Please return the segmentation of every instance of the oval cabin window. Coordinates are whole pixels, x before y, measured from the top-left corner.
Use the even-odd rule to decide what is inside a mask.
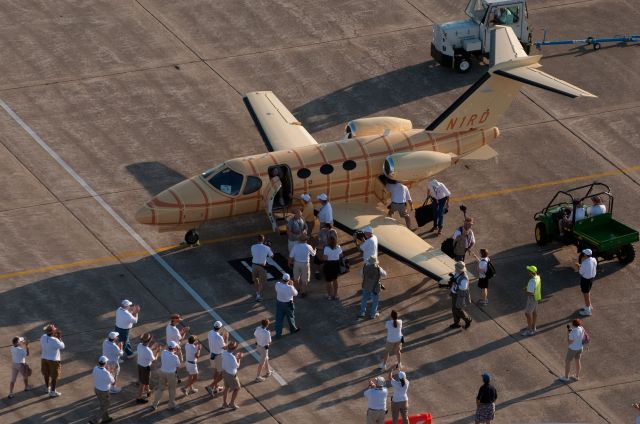
[[[297,171],[297,176],[302,179],[306,179],[307,178],[311,175],[311,171],[309,169],[305,168],[301,168],[301,169]]]
[[[342,165],[344,170],[350,171],[356,168],[356,162],[352,160],[347,160]]]
[[[334,170],[333,166],[329,164],[325,164],[320,167],[320,171],[323,175],[327,175],[332,173]]]

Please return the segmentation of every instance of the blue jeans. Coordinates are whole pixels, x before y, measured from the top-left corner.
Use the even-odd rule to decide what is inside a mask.
[[[366,289],[362,289],[362,293],[360,309],[360,315],[365,315],[368,302],[371,297],[372,303],[371,311],[370,315],[373,316],[377,313],[379,301],[379,294],[374,293]]]
[[[115,328],[115,332],[119,333],[119,337],[118,335],[119,341],[123,342],[123,348],[125,355],[129,356],[133,354],[134,353],[132,349],[132,347],[129,341],[129,333],[130,329],[123,329],[116,326]]]
[[[297,330],[295,319],[295,308],[293,302],[283,302],[277,301],[276,304],[277,308],[276,311],[275,334],[276,337],[281,337],[282,333],[283,325],[284,318],[286,317],[289,327],[290,332],[293,332]]]
[[[447,202],[447,198],[443,198],[438,201],[434,199],[435,205],[433,209],[434,213],[434,227],[438,227],[439,229],[443,229],[445,207]]]

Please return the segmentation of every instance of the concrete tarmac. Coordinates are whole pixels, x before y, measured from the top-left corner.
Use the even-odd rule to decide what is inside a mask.
[[[405,322],[405,345],[402,362],[410,380],[410,412],[431,412],[436,423],[472,423],[481,372],[490,372],[499,393],[495,423],[630,423],[636,415],[630,404],[639,400],[640,376],[636,362],[638,339],[638,261],[624,267],[613,261],[600,263],[593,291],[594,315],[584,321],[593,341],[584,354],[581,380],[567,384],[560,382],[566,349],[566,327],[582,305],[575,249],[554,244],[535,245],[533,214],[544,207],[556,191],[599,180],[610,185],[615,196],[614,217],[632,227],[640,228],[637,206],[640,185],[640,43],[626,45],[608,44],[598,51],[578,46],[544,46],[543,70],[598,95],[598,99],[570,99],[526,86],[502,120],[495,160],[463,163],[438,175],[453,192],[452,210],[447,214],[445,233],[453,232],[463,217],[456,207],[463,201],[476,221],[477,248],[488,248],[499,272],[491,284],[488,307],[470,307],[474,323],[469,330],[450,330],[450,302],[445,290],[413,269],[383,254],[381,264],[389,273],[378,319],[357,320],[360,259],[350,236],[340,233],[341,243],[354,264],[351,273],[340,278],[340,301],[324,300],[324,282],[314,281],[309,298],[297,301],[296,312],[302,331],[272,344],[271,363],[287,384],[281,385],[274,378],[255,384],[256,360],[246,354],[240,368],[241,391],[238,411],[221,410],[221,398],[210,399],[202,387],[212,376],[206,355],[201,360],[200,392],[177,400],[183,412],[168,411],[166,398],[157,411],[135,403],[135,361],[125,361],[119,381],[124,390],[113,397],[112,417],[124,423],[202,423],[220,420],[229,423],[364,422],[367,404],[362,395],[369,378],[376,376],[384,342],[384,321],[394,308]],[[433,23],[463,18],[466,1],[411,0],[299,1],[25,1],[0,3],[0,98],[137,232],[243,338],[253,344],[253,330],[262,318],[274,318],[276,297],[270,284],[263,303],[253,303],[252,288],[228,262],[247,257],[256,232],[268,232],[269,224],[262,214],[207,224],[200,231],[206,242],[199,248],[179,249],[182,232],[159,233],[134,221],[135,211],[155,193],[230,158],[266,151],[242,99],[243,92],[271,89],[320,142],[339,139],[348,119],[386,114],[411,119],[416,127],[425,127],[486,71],[480,64],[464,75],[440,67],[428,56]],[[132,330],[134,345],[146,330],[162,341],[170,313],[181,313],[194,334],[205,340],[214,318],[4,110],[0,110],[0,253],[0,381],[1,423],[87,422],[98,411],[90,374],[121,299],[128,298],[142,305],[140,323]],[[531,0],[527,8],[538,40],[546,27],[551,40],[638,33],[639,11],[626,0],[569,1]],[[46,397],[39,368],[41,329],[51,321],[61,327],[65,344],[59,399]],[[15,399],[7,399],[10,370],[9,342],[17,334],[31,339],[32,392],[24,393],[19,381]],[[541,270],[544,296],[536,336],[523,339],[525,266],[532,264]],[[268,233],[276,251],[286,254],[286,239]],[[414,199],[424,199],[425,187],[415,187]],[[443,239],[424,233],[427,240],[438,245]]]

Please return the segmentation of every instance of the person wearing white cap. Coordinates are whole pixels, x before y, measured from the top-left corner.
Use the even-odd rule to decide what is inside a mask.
[[[159,381],[155,393],[154,402],[151,409],[157,409],[162,398],[165,385],[168,386],[169,396],[169,407],[172,409],[177,410],[178,408],[175,400],[177,381],[176,373],[181,364],[180,358],[175,353],[179,348],[179,344],[174,341],[169,341],[166,349],[161,352],[161,366],[159,372]]]
[[[42,330],[46,332],[40,337],[41,351],[41,371],[43,375],[46,389],[50,397],[57,397],[62,394],[56,390],[57,385],[57,381],[61,373],[61,355],[60,351],[66,347],[61,337],[61,333],[57,327],[53,324],[48,324]]]
[[[121,306],[116,311],[116,317],[115,330],[113,330],[119,334],[119,339],[123,344],[123,348],[126,358],[132,358],[136,356],[136,354],[133,350],[129,340],[129,333],[134,324],[138,323],[138,316],[140,309],[140,305],[134,305],[128,298],[121,301]]]
[[[314,207],[310,195],[305,193],[300,196],[300,198],[303,202],[303,206],[302,215],[306,224],[307,228],[307,234],[311,237],[315,224],[315,220],[316,220]]]
[[[99,403],[99,412],[95,419],[91,420],[90,423],[97,424],[110,422],[114,420],[109,415],[108,409],[110,405],[110,396],[112,385],[115,384],[115,379],[108,369],[107,365],[109,361],[105,355],[99,357],[98,363],[93,369],[92,373],[94,384],[94,391]]]
[[[363,278],[360,308],[358,318],[364,318],[366,313],[367,305],[370,298],[372,301],[370,315],[372,319],[379,316],[378,310],[379,298],[379,294],[382,287],[380,280],[387,275],[384,269],[380,267],[376,256],[372,256],[366,260],[361,272]]]
[[[210,385],[204,387],[212,398],[218,393],[222,392],[222,388],[217,385],[223,379],[222,372],[222,353],[226,348],[229,334],[222,329],[223,325],[220,321],[215,321],[212,330],[208,332],[208,343],[210,354],[210,360],[212,361],[213,379]]]
[[[590,293],[595,276],[597,272],[597,261],[593,256],[592,250],[587,248],[587,249],[582,250],[583,259],[579,266],[579,273],[581,277],[580,284],[582,294],[583,293],[585,305],[578,313],[582,316],[591,316],[593,311]]]
[[[270,323],[267,318],[261,320],[260,326],[256,327],[254,332],[254,336],[256,339],[257,350],[260,355],[260,358],[257,370],[256,382],[261,382],[265,380],[265,377],[271,376],[273,372],[270,368],[268,350],[271,343],[271,335],[268,327]],[[261,373],[263,369],[266,370],[264,378]]]
[[[369,380],[367,390],[364,391],[364,395],[367,399],[367,404],[368,408],[367,413],[367,424],[383,424],[387,408],[386,404],[387,400],[388,390],[385,386],[386,382],[384,377],[380,376]]]
[[[472,319],[466,311],[466,308],[471,302],[469,291],[469,279],[465,265],[463,261],[457,261],[455,264],[455,272],[452,278],[452,283],[450,289],[450,293],[452,305],[453,324],[448,327],[453,329],[462,327],[459,323],[461,319],[465,321],[464,329],[468,329],[471,325]]]
[[[114,378],[114,382],[110,389],[110,393],[119,393],[122,389],[116,386],[116,381],[120,371],[120,359],[123,354],[122,346],[122,342],[119,341],[119,334],[115,331],[109,333],[107,339],[103,341],[102,354],[109,359],[109,370],[112,374]]]
[[[268,258],[274,256],[272,249],[267,245],[265,243],[265,239],[264,235],[260,234],[257,237],[256,243],[251,246],[252,262],[252,279],[255,285],[256,293],[256,302],[261,302],[264,286],[267,281],[267,273],[266,266]]]
[[[367,226],[362,229],[365,237],[365,241],[360,245],[360,249],[363,254],[363,261],[367,261],[371,257],[378,257],[378,241],[377,237],[373,234],[373,230],[371,226]]]
[[[277,300],[276,305],[275,339],[281,339],[284,319],[286,316],[289,326],[290,333],[293,334],[299,331],[300,327],[296,326],[295,318],[294,297],[298,295],[298,292],[295,288],[289,274],[286,273],[282,275],[282,279],[276,283],[275,287]]]
[[[10,384],[10,388],[8,398],[10,399],[14,397],[14,389],[18,374],[22,375],[24,383],[24,391],[28,391],[32,389],[28,382],[29,375],[28,370],[28,366],[26,362],[26,358],[29,354],[29,349],[28,344],[24,337],[14,337],[12,340],[11,352],[12,360],[12,370]]]
[[[290,251],[298,241],[303,234],[307,234],[307,225],[303,217],[302,212],[300,208],[295,208],[293,211],[294,215],[288,219],[287,224],[288,250]]]
[[[444,184],[434,179],[428,184],[428,195],[433,199],[434,205],[433,212],[434,210],[434,225],[428,232],[438,230],[437,235],[441,234],[443,230],[445,209],[448,207],[450,192]]]
[[[402,371],[397,373],[397,380],[394,376],[394,370],[390,369],[388,378],[390,385],[393,389],[391,400],[392,422],[397,424],[399,414],[402,418],[402,424],[409,424],[408,415],[408,397],[407,393],[410,383],[406,377],[406,373]]]
[[[329,223],[333,225],[333,220],[332,205],[328,202],[328,197],[325,193],[321,193],[317,198],[320,202],[321,206],[318,213],[318,219],[322,227],[324,223]]]

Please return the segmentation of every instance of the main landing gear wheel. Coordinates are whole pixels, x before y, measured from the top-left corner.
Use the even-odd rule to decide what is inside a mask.
[[[617,255],[618,259],[619,262],[624,265],[631,263],[635,258],[635,251],[633,246],[629,244],[622,247],[619,251]]]
[[[184,237],[184,240],[183,244],[191,246],[199,246],[200,244],[200,238],[198,232],[194,229],[189,229],[191,230],[187,231]]]
[[[541,222],[536,225],[535,230],[535,239],[537,244],[541,246],[545,245],[548,241],[545,225]]]

